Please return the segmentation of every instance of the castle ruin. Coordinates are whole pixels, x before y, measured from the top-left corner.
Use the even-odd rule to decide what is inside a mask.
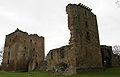
[[[6,71],[31,71],[37,69],[38,69],[42,70],[44,65],[44,37],[40,36],[42,37],[40,37],[36,34],[27,35],[29,34],[18,29],[16,31],[8,35],[6,35],[5,45],[4,47],[4,51],[2,65],[2,69]]]
[[[98,30],[97,19],[95,14],[91,12],[92,9],[80,3],[81,4],[69,4],[66,6],[66,10],[68,17],[68,29],[70,30],[70,34],[71,36],[69,41],[69,45],[63,46],[62,47],[50,50],[45,59],[44,52],[44,37],[40,36],[40,37],[36,34],[29,34],[18,29],[14,32],[8,35],[6,35],[3,58],[2,65],[2,70],[9,71],[30,71],[38,69],[39,70],[44,70],[47,66],[47,69],[45,69],[55,75],[69,75],[76,74],[82,71],[95,71],[100,69],[104,67],[119,66],[120,66],[120,58],[118,55],[114,55],[112,52],[112,46],[100,45],[99,36]]]
[[[98,31],[98,27],[97,22],[96,15],[92,13],[90,8],[82,4],[77,4],[79,5],[73,4],[68,4],[66,7],[66,11],[68,15],[68,27],[70,31],[71,36],[69,41],[70,41],[68,46],[66,46],[56,49],[51,50],[48,54],[47,56],[48,68],[48,69],[57,72],[55,73],[69,74],[75,74],[81,71],[86,71],[95,69],[99,69],[102,68],[102,58],[100,47],[99,36]]]

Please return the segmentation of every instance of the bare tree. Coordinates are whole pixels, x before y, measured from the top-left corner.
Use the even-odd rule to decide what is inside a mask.
[[[120,0],[118,0],[115,2],[118,6],[119,8],[120,6]]]
[[[113,53],[119,55],[120,55],[120,45],[114,45],[113,48]]]
[[[5,48],[1,47],[0,52],[0,62],[1,62],[3,58],[3,53],[4,49]]]

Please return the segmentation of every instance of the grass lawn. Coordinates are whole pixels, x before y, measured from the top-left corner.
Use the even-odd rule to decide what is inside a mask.
[[[98,72],[83,72],[77,75],[65,76],[52,76],[50,75],[46,72],[38,72],[40,71],[30,72],[19,73],[15,72],[0,72],[0,77],[120,77],[120,67],[118,68],[111,68],[104,71]]]

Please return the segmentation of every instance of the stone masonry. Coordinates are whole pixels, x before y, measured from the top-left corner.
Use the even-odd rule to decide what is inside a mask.
[[[100,47],[99,38],[97,22],[96,15],[94,15],[91,11],[91,9],[86,6],[82,4],[77,4],[79,5],[73,4],[69,4],[66,8],[66,9],[68,16],[68,26],[70,30],[71,37],[70,40],[70,44],[72,47],[71,51],[73,51],[74,57],[76,61],[76,71],[78,71],[82,69],[95,68],[100,68],[102,67],[102,63]]]
[[[47,55],[46,60],[47,58],[47,67],[49,70],[50,71],[54,73],[52,74],[59,75],[69,74],[70,73],[70,70],[71,72],[73,71],[71,70],[70,69],[69,72],[68,74],[68,72],[68,71],[66,71],[70,66],[71,59],[70,58],[70,46],[68,45],[64,46],[63,47],[51,50]]]
[[[119,67],[120,65],[120,55],[116,54],[114,54],[112,50],[112,46],[101,45],[100,48],[101,46],[102,59],[102,63],[104,68],[117,67]]]
[[[75,74],[81,71],[88,71],[90,70],[102,68],[102,55],[101,55],[99,39],[98,29],[96,15],[92,13],[90,8],[82,4],[68,4],[66,7],[66,11],[68,15],[68,27],[70,31],[71,36],[69,41],[70,41],[68,46],[70,47],[68,49],[64,49],[66,46],[63,49],[63,47],[56,49],[51,50],[48,54],[47,57],[48,66],[48,70],[50,70],[64,74]],[[60,54],[58,53],[63,52],[64,54],[64,57],[65,58],[59,58]],[[59,66],[61,67],[57,66],[62,63],[64,64],[68,67],[63,68],[63,66]],[[60,68],[65,69],[62,71]],[[67,54],[65,54],[65,53],[69,53]],[[58,67],[60,67],[59,68],[55,68]],[[63,72],[59,72],[60,71],[61,71]]]
[[[31,71],[37,69],[41,70],[43,69],[44,61],[44,37],[41,36],[40,38],[37,34],[33,34],[27,35],[29,34],[18,29],[16,31],[8,35],[6,35],[5,45],[4,47],[4,51],[2,65],[2,70],[9,71]]]

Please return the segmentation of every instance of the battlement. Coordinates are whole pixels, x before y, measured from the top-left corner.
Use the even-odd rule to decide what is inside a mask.
[[[87,6],[83,4],[79,3],[78,6],[79,6],[86,9],[90,11],[92,11],[92,9]]]
[[[68,6],[75,6],[83,8],[89,10],[87,11],[92,11],[92,9],[85,5],[81,3],[77,4],[68,4]]]

